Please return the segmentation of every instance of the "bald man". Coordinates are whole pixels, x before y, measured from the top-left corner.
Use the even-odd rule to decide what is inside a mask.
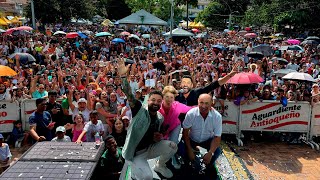
[[[208,152],[204,155],[203,160],[207,168],[214,168],[213,164],[218,157],[221,153],[220,145],[222,130],[222,117],[220,113],[211,107],[212,103],[212,96],[208,94],[203,94],[199,96],[198,102],[198,106],[192,109],[187,113],[184,121],[183,122],[183,137],[186,149],[187,156],[191,162],[195,163],[197,168],[197,162],[201,162],[196,159],[194,151],[197,146],[207,149]]]

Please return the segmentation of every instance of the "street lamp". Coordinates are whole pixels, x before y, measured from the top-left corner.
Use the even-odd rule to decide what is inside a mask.
[[[172,38],[173,23],[174,9],[174,0],[170,0],[171,4],[171,16],[170,20],[171,18],[170,23],[170,37]]]
[[[34,2],[35,1],[31,0],[31,6],[32,20],[32,24],[34,31],[36,28],[35,17],[34,6]]]

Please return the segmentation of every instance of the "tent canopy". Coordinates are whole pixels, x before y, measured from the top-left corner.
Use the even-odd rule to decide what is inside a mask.
[[[179,28],[175,28],[177,29],[172,30],[172,36],[176,37],[178,36],[183,37],[190,36],[194,36],[194,34],[185,30]],[[168,32],[163,35],[165,36],[170,36],[170,32]]]
[[[119,20],[119,24],[129,24],[150,25],[154,25],[163,26],[167,25],[167,22],[162,20],[159,18],[149,13],[143,9],[142,9],[138,11],[137,12],[130,15],[124,18]]]

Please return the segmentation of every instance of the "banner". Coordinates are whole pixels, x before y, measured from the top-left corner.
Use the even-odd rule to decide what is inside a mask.
[[[219,101],[217,100],[214,108],[222,115],[222,130],[223,134],[237,134],[238,130],[239,108],[239,106],[237,106],[232,102],[226,100],[225,102],[224,100],[224,113],[222,113],[222,107]]]
[[[21,119],[23,124],[23,128],[26,130],[30,130],[29,122],[29,118],[31,115],[36,109],[36,99],[28,99],[24,100],[21,104]]]
[[[319,136],[320,134],[320,104],[318,103],[314,105],[312,109],[311,126],[310,135],[311,139],[313,136]]]
[[[1,133],[5,133],[12,132],[13,128],[13,123],[18,120],[20,119],[20,110],[19,103],[16,101],[13,102],[9,101],[0,101],[0,131]]]
[[[287,107],[283,107],[279,102],[271,101],[267,101],[263,102],[257,102],[247,105],[242,105],[240,108],[240,130],[261,131],[270,131],[293,132],[308,132],[309,130],[311,107],[308,102],[289,102]]]

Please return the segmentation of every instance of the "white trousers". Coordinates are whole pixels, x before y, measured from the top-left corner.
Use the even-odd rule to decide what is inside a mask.
[[[146,149],[137,152],[137,155],[132,159],[134,160],[130,163],[131,165],[131,177],[137,180],[151,180],[153,179],[153,175],[152,168],[151,170],[147,160],[155,158],[160,156],[158,163],[159,166],[166,166],[166,162],[175,154],[177,150],[177,146],[174,142],[166,140],[163,140],[159,142],[151,145]]]

